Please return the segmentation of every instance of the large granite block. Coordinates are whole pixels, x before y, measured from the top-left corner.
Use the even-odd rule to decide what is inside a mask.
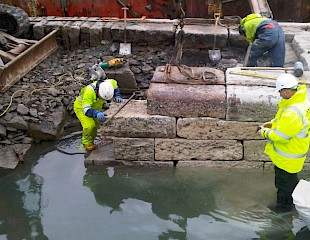
[[[225,119],[226,105],[226,101],[225,86],[217,85],[195,85],[175,84],[155,83],[151,83],[150,87],[147,94],[147,106],[148,114],[153,115],[160,115],[178,117],[198,117],[207,116],[217,118]]]
[[[200,140],[198,139],[219,140],[231,140],[258,139],[262,139],[256,133],[257,126],[261,123],[253,122],[248,122],[226,121],[214,118],[202,117],[200,118],[179,118],[177,122],[177,136],[183,138]]]
[[[141,161],[154,161],[154,139],[150,138],[115,138],[114,141],[114,156],[116,160],[120,160]]]
[[[247,140],[243,142],[244,150],[244,160],[249,161],[270,161],[268,155],[264,154],[265,144],[266,146],[266,140]]]
[[[108,123],[103,125],[102,129],[102,133],[105,137],[106,135],[120,137],[147,138],[176,138],[176,119],[172,117],[163,116],[155,115],[147,115],[146,102],[145,100],[132,100]],[[110,108],[107,112],[108,118],[114,114],[119,108],[120,104],[113,103]]]
[[[269,121],[274,117],[276,113],[278,108],[277,104],[280,99],[274,91],[274,88],[263,86],[249,86],[231,85],[227,85],[227,109],[226,120],[245,121],[249,121],[262,122]]]
[[[241,160],[243,157],[243,148],[241,142],[234,140],[196,140],[174,139],[155,139],[155,160],[158,161],[172,160],[189,161],[212,160]]]

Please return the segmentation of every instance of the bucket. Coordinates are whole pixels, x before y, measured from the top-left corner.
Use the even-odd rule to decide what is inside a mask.
[[[221,61],[221,53],[220,49],[216,49],[216,48],[212,50],[207,51],[209,52],[209,57],[212,63],[216,64],[219,63],[220,59]]]

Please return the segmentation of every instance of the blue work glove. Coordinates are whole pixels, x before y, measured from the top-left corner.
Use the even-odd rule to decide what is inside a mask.
[[[123,101],[122,97],[118,96],[115,96],[114,101],[117,103],[121,103]]]
[[[97,112],[97,117],[99,121],[103,121],[105,118],[105,113],[101,112],[99,112],[98,114]]]

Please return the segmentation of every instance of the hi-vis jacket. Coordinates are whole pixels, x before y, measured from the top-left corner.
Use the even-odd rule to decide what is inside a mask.
[[[79,109],[83,109],[83,113],[87,116],[92,117],[96,117],[97,112],[102,110],[102,106],[106,101],[98,97],[98,90],[99,86],[98,85],[98,81],[96,81],[91,84],[88,85],[81,89],[80,93],[76,100],[74,104],[75,108]],[[118,91],[117,81],[113,79],[108,79],[104,81],[110,81],[112,85],[117,92],[118,93],[119,89]]]
[[[310,137],[309,139],[310,107],[310,103],[307,98],[306,93],[306,85],[300,85],[295,93],[291,98],[282,100],[278,103],[279,109],[275,117],[272,121],[272,125],[271,129],[267,128],[262,128],[261,134],[267,141],[265,152],[277,167],[291,173],[297,173],[302,169],[309,147]]]

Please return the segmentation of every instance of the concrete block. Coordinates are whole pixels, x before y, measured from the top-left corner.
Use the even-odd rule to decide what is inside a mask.
[[[257,126],[261,124],[256,122],[248,122],[226,121],[214,118],[203,117],[201,118],[179,118],[177,122],[177,136],[183,138],[200,140],[204,139],[211,140],[231,140],[258,139],[262,138],[256,134],[256,130]]]
[[[141,161],[154,161],[154,139],[152,138],[115,138],[114,141],[114,155],[116,160],[120,160]]]
[[[105,124],[102,128],[102,134],[105,136],[125,137],[142,138],[176,138],[176,119],[172,117],[151,115],[147,114],[146,104],[146,100],[131,100],[109,123]],[[119,108],[119,104],[113,103],[108,111],[107,110],[108,118],[113,115]]]
[[[241,160],[243,157],[243,148],[241,142],[234,140],[196,140],[174,139],[155,139],[155,160],[158,161],[172,160],[187,161],[215,160]]]

